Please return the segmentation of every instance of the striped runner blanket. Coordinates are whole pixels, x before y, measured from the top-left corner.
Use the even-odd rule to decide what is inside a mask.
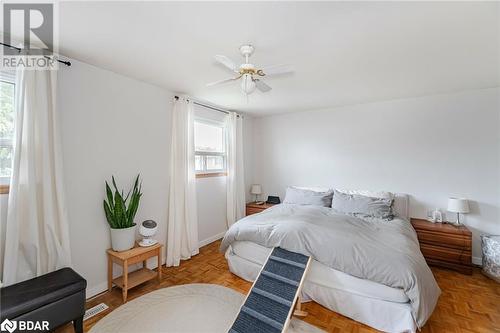
[[[294,310],[311,258],[307,256],[282,249],[277,246],[271,253],[254,283],[245,300],[235,321],[229,331],[229,333],[276,333],[285,332]]]

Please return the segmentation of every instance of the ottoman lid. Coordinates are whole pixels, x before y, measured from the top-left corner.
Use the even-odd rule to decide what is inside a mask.
[[[65,268],[25,281],[2,288],[0,292],[0,312],[2,321],[7,318],[11,319],[45,305],[86,289],[86,280],[70,268]]]

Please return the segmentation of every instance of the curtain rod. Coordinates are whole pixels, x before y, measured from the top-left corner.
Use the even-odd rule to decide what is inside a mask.
[[[197,105],[214,110],[214,111],[223,112],[221,113],[229,114],[229,112],[225,110],[220,109],[215,107],[198,102],[192,100],[193,104]],[[174,97],[177,101],[179,98],[179,96],[175,95]],[[237,114],[238,117],[241,117],[239,116],[241,115]]]
[[[22,49],[11,45],[0,42],[0,45],[2,45],[9,48],[17,50],[20,54],[22,50]],[[55,60],[67,66],[71,66],[71,62],[69,61],[65,61],[55,58]],[[50,59],[50,57],[46,56],[44,56],[45,58]]]

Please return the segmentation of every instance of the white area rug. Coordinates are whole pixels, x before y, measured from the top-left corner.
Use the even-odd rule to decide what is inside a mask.
[[[94,325],[89,333],[139,333],[182,332],[199,333],[203,332],[226,333],[236,317],[240,307],[246,296],[231,289],[222,286],[211,284],[188,284],[160,289],[147,294],[131,301],[113,311]],[[294,317],[287,332],[292,333],[304,332],[309,333],[319,333],[323,331]]]

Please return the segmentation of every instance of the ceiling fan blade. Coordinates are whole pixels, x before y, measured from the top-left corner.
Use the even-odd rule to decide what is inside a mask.
[[[239,79],[239,77],[235,77],[237,78],[230,78],[226,79],[213,82],[207,84],[207,86],[213,86],[229,82],[234,81]]]
[[[234,72],[238,72],[238,66],[229,58],[225,56],[221,55],[215,55],[214,58],[217,62],[223,65],[229,69]]]
[[[293,66],[288,64],[279,64],[281,65],[276,65],[264,67],[261,71],[262,71],[264,75],[275,75],[289,73],[293,72],[294,70]]]
[[[258,79],[255,79],[254,81],[256,85],[256,87],[259,91],[263,92],[267,92],[271,90],[272,88],[268,85],[262,81]]]

